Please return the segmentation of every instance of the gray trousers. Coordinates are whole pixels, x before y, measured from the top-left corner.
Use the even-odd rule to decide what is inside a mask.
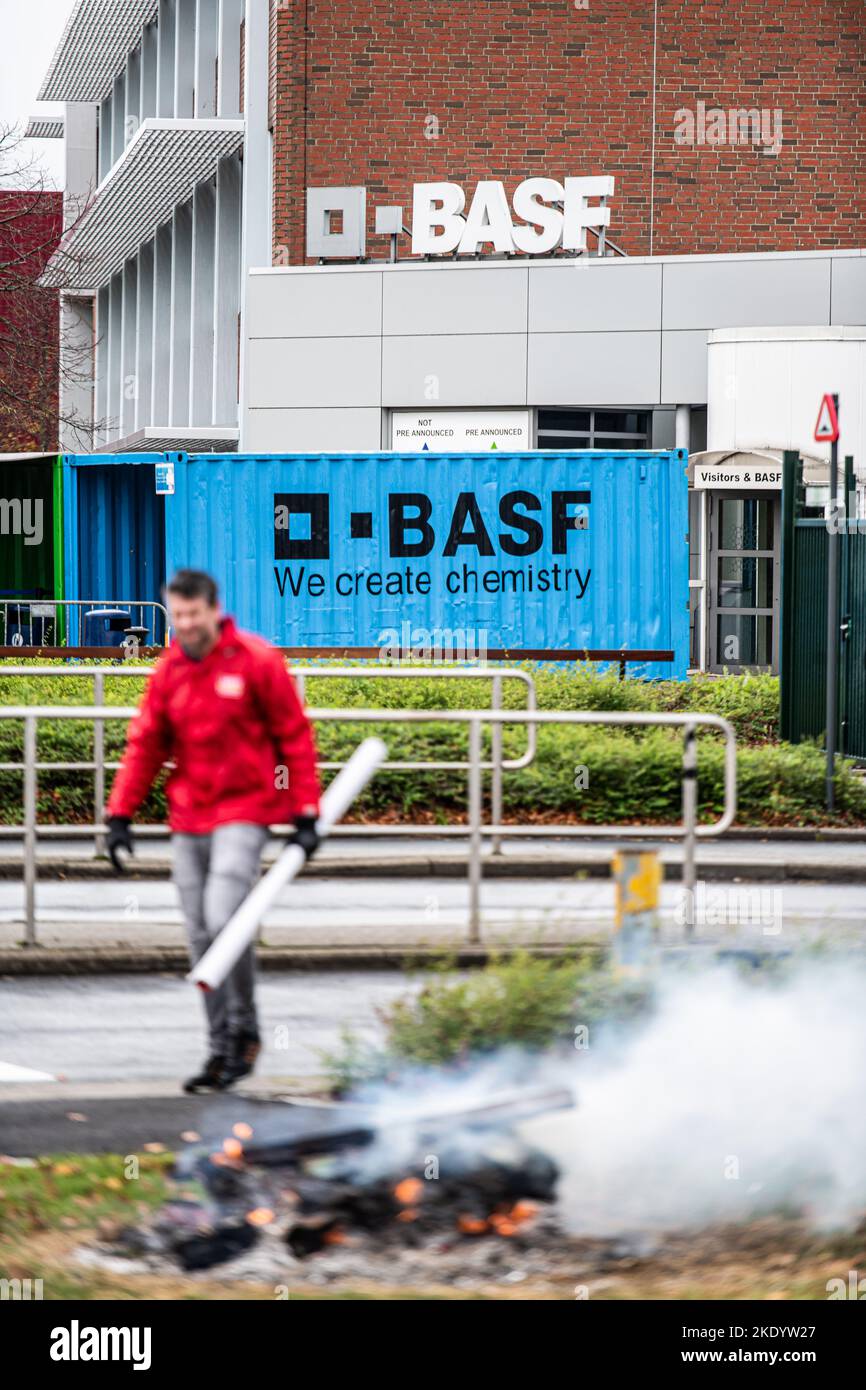
[[[261,854],[269,833],[267,827],[247,822],[235,822],[219,826],[210,834],[197,835],[178,833],[173,834],[173,879],[178,892],[187,931],[192,964],[197,963],[247,895],[258,878]],[[258,1034],[254,995],[255,969],[255,948],[252,944],[242,955],[221,987],[203,994],[207,1016],[211,1053],[223,1056],[228,1055],[232,1033]]]

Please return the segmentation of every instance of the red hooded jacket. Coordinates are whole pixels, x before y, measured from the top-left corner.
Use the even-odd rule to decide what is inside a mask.
[[[172,830],[203,835],[221,824],[244,821],[262,824],[289,822],[306,806],[319,807],[319,791],[314,738],[292,679],[279,652],[264,640],[238,630],[231,618],[225,618],[216,647],[201,661],[187,656],[176,642],[161,656],[149,680],[137,717],[131,723],[125,754],[106,808],[107,816],[134,817],[164,762],[171,760],[175,765],[166,786]]]

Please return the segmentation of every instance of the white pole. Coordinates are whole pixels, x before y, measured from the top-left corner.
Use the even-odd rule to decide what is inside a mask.
[[[266,874],[259,881],[187,977],[205,991],[218,988],[244,951],[254,939],[263,916],[285,886],[297,876],[306,860],[304,852],[299,845],[289,845]],[[380,738],[372,737],[363,741],[323,795],[317,827],[320,837],[324,838],[345,813],[387,755],[386,746]]]

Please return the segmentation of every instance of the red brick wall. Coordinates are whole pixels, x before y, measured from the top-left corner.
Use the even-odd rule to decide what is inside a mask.
[[[859,0],[659,0],[656,38],[655,172],[652,178],[653,0],[589,0],[587,9],[570,0],[376,0],[369,4],[330,0],[274,0],[273,123],[275,146],[274,260],[297,263],[304,259],[304,187],[365,183],[368,189],[368,255],[385,256],[388,242],[371,234],[375,204],[401,203],[410,221],[412,183],[445,178],[471,188],[479,178],[502,178],[509,194],[524,176],[611,173],[617,178],[609,237],[631,255],[650,253],[660,254],[866,246],[866,4]],[[763,153],[750,143],[685,145],[674,140],[678,109],[696,110],[698,101],[721,109],[764,108],[772,132],[775,110],[782,116],[782,146],[777,156]],[[425,139],[425,119],[439,119],[439,139]]]
[[[57,292],[37,287],[36,282],[59,239],[62,220],[62,194],[0,191],[0,453],[51,450],[58,448],[59,312]]]

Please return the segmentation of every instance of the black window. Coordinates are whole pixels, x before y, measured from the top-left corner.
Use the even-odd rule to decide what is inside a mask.
[[[538,411],[538,447],[558,450],[588,448],[631,450],[648,448],[651,432],[651,411],[569,410],[555,409]]]

